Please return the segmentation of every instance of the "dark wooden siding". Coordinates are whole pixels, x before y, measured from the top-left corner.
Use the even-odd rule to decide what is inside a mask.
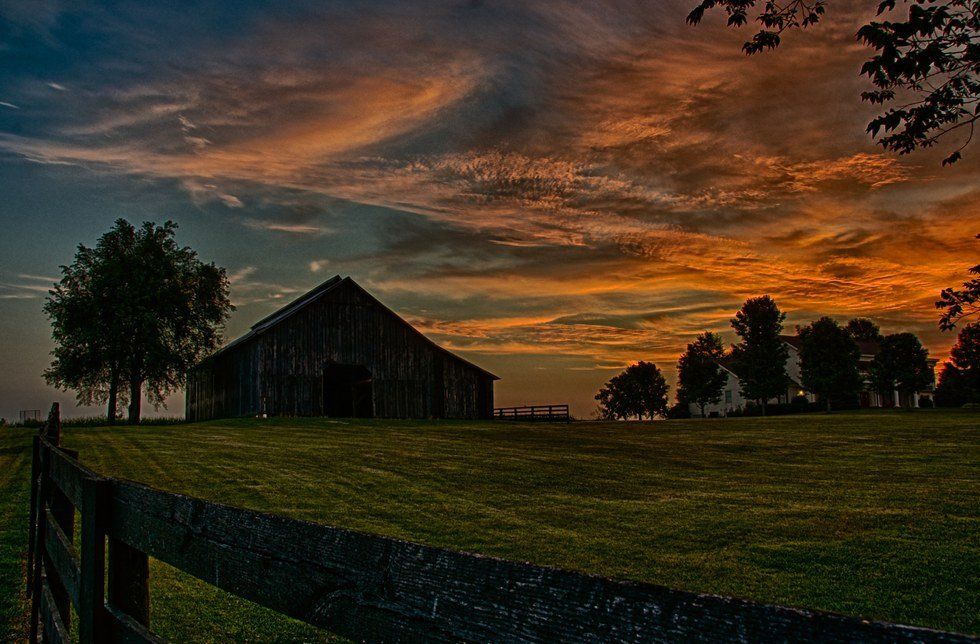
[[[262,332],[222,352],[193,369],[187,380],[186,415],[189,420],[260,415],[319,415],[324,412],[323,375],[325,365],[332,363],[364,365],[372,374],[374,416],[396,418],[489,418],[492,414],[492,375],[437,347],[347,279],[316,300]]]

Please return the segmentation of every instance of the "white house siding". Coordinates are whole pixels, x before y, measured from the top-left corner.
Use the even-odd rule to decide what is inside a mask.
[[[802,383],[801,368],[801,363],[798,349],[790,344],[785,343],[788,349],[788,356],[785,367],[788,377],[795,383]],[[798,391],[792,391],[792,395],[798,394]],[[796,389],[795,387],[790,389]]]
[[[706,405],[705,410],[705,416],[726,416],[730,411],[743,408],[745,404],[745,400],[742,396],[739,389],[740,385],[738,379],[735,374],[722,367],[723,371],[727,374],[727,379],[722,392],[722,397],[719,403]],[[700,407],[693,403],[689,405],[691,415],[694,417],[700,417]]]
[[[715,404],[707,405],[704,412],[708,416],[726,416],[730,411],[744,409],[747,400],[741,395],[739,382],[737,376],[726,368],[722,366],[728,377],[723,389],[721,402]],[[789,378],[795,383],[801,383],[801,372],[799,352],[792,344],[785,343],[788,349],[788,355],[785,367]],[[801,390],[798,384],[791,384],[784,397],[768,399],[767,404],[774,404],[791,401],[793,397],[800,394]],[[700,416],[700,408],[695,404],[690,404],[690,411],[693,417]],[[803,392],[811,403],[815,401],[815,395]]]

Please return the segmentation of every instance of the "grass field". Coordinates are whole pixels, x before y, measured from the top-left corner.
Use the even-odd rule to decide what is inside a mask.
[[[334,421],[323,419],[238,420],[136,429],[79,428],[66,430],[64,444],[80,451],[83,462],[101,472],[231,504],[437,545],[683,588],[977,634],[980,623],[980,414],[922,410],[915,412],[862,413],[634,424],[522,425],[486,422]],[[178,641],[202,632],[215,641],[325,639],[327,634],[254,607],[154,562],[151,575],[153,629]],[[0,446],[0,640],[16,639],[24,624],[21,592],[28,506],[29,430],[2,430]]]

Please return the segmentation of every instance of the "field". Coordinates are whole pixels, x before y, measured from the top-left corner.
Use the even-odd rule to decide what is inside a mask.
[[[231,420],[179,426],[65,429],[64,445],[80,450],[80,459],[97,471],[231,504],[437,545],[701,591],[980,634],[980,417],[975,413],[922,410],[635,424],[522,425],[490,422],[333,421],[326,419]],[[178,641],[195,632],[206,632],[214,641],[328,639],[328,635],[226,595],[154,561],[151,578],[153,629]],[[26,623],[21,591],[26,534],[31,430],[5,429],[0,437],[0,641],[18,638]]]

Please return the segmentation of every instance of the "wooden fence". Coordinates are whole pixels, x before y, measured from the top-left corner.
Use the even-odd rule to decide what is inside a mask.
[[[686,592],[452,551],[226,506],[96,474],[81,465],[75,452],[60,447],[60,427],[56,405],[33,448],[28,588],[32,597],[31,641],[68,642],[72,604],[78,617],[77,634],[81,642],[160,642],[150,629],[148,556],[152,556],[213,585],[284,614],[358,641],[605,641],[774,641],[817,640],[884,642],[964,642],[977,640],[966,636],[806,610],[772,606],[723,597]],[[74,550],[73,507],[81,516],[80,554]]]
[[[498,419],[512,420],[545,421],[567,421],[571,420],[568,404],[561,405],[538,405],[494,408],[494,417]]]

